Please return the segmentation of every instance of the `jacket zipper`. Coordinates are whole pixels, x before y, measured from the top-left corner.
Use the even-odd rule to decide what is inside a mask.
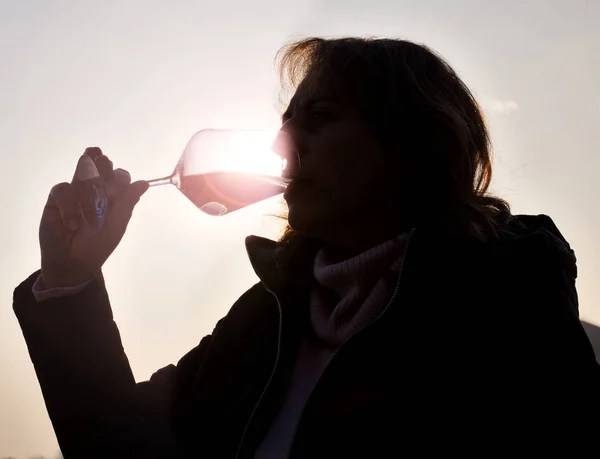
[[[247,421],[241,436],[235,457],[237,459],[241,453],[244,440],[252,420],[273,379],[277,369],[279,362],[281,350],[282,332],[282,307],[279,298],[269,289],[265,285],[265,289],[275,297],[279,312],[279,319],[276,356],[272,371]],[[246,247],[247,254],[250,260],[250,255]]]
[[[395,299],[398,293],[402,276],[402,273],[406,257],[408,246],[415,230],[413,227],[410,231],[407,237],[403,257],[399,269],[396,284],[389,301],[381,312],[370,322],[350,336],[340,345],[331,357],[326,367],[330,366],[333,360],[342,347],[350,340],[378,321],[385,313],[389,308]],[[288,449],[288,453],[286,459],[290,459],[292,451],[296,438],[299,427],[300,421],[304,413],[305,408],[314,390],[320,381],[325,369],[314,385],[306,400],[306,402],[297,421],[291,441]]]

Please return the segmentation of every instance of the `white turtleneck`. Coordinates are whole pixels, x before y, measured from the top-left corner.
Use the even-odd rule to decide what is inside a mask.
[[[314,275],[319,285],[311,292],[310,303],[310,316],[312,328],[301,344],[290,382],[279,411],[255,455],[255,459],[280,459],[287,458],[297,424],[310,394],[322,374],[337,350],[344,342],[372,322],[384,309],[394,287],[387,273],[399,271],[403,257],[407,234],[405,233],[396,238],[383,243],[347,260],[337,260],[331,251],[325,248],[318,252],[314,265]]]

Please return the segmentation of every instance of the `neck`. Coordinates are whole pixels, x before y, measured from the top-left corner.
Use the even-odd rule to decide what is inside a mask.
[[[321,237],[320,240],[329,247],[332,254],[339,260],[348,259],[366,251],[371,248],[391,239],[408,230],[399,224],[390,224],[370,225],[366,227],[361,223],[354,226],[345,225],[343,229],[332,231],[330,237]]]

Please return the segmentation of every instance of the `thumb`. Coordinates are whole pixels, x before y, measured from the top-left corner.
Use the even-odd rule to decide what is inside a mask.
[[[113,223],[117,226],[121,226],[123,230],[127,225],[132,215],[134,207],[139,201],[141,197],[147,190],[149,186],[148,182],[142,180],[132,183],[125,188],[112,207],[111,218]]]

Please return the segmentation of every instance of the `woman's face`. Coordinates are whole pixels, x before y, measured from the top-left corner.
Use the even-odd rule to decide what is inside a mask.
[[[293,180],[284,194],[289,209],[288,220],[291,227],[300,233],[326,242],[343,244],[345,239],[350,240],[372,232],[372,227],[389,217],[389,196],[385,196],[384,182],[386,175],[383,149],[357,110],[346,100],[328,96],[317,87],[311,87],[303,82],[296,92],[283,116],[279,142],[280,154],[297,154],[300,159],[300,169],[292,163],[289,171]]]

